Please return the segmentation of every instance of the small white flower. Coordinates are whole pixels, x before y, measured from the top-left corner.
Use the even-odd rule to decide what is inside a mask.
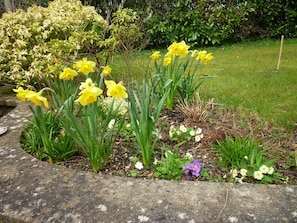
[[[244,156],[244,159],[248,160],[248,156]]]
[[[198,135],[202,133],[202,129],[201,128],[197,128],[196,133]]]
[[[177,130],[175,131],[177,132],[175,132],[177,136],[180,136],[181,135],[181,131]]]
[[[158,162],[157,158],[155,158],[153,164],[156,165],[158,164]]]
[[[268,173],[269,169],[266,165],[262,165],[259,169],[260,172],[264,174]]]
[[[195,130],[191,130],[190,133],[191,136],[195,136],[196,134]]]
[[[203,134],[200,134],[200,135],[201,140],[204,136]]]
[[[130,128],[131,126],[131,124],[129,122],[126,126],[126,128]]]
[[[195,138],[195,142],[197,142],[201,141],[201,139],[200,135],[196,135]]]
[[[187,132],[187,128],[182,124],[179,129],[180,129],[181,132],[186,133]]]
[[[263,177],[263,173],[260,171],[255,171],[254,174],[254,178],[257,180],[262,180]]]
[[[187,152],[185,156],[185,158],[192,159],[193,157],[193,155],[191,153]]]
[[[135,167],[135,168],[139,170],[143,169],[143,164],[140,162],[136,162]]]
[[[273,174],[274,170],[274,168],[273,167],[269,167],[268,172],[266,172],[270,175]]]
[[[233,170],[232,168],[230,171],[232,173],[232,177],[235,178],[236,178],[238,174],[238,170],[236,169]]]
[[[111,129],[112,129],[115,123],[115,119],[111,119],[111,120],[108,125],[108,128]]]
[[[247,170],[245,169],[240,169],[240,173],[244,178],[247,174]]]

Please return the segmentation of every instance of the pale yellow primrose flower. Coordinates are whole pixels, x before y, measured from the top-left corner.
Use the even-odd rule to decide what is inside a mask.
[[[264,174],[268,173],[269,169],[266,165],[262,165],[259,169],[259,171],[262,171],[260,172]]]
[[[263,173],[260,171],[255,171],[254,174],[254,178],[257,180],[262,180],[263,177]]]
[[[106,80],[105,83],[105,84],[107,88],[107,96],[111,96],[115,98],[128,98],[128,93],[127,95],[126,88],[120,83],[116,84],[114,81],[110,80]]]
[[[107,76],[110,75],[110,74],[112,70],[110,66],[105,66],[104,68],[103,66],[102,74],[103,76]]]
[[[232,173],[232,177],[235,178],[236,178],[238,174],[238,170],[236,169],[231,169],[230,172]]]
[[[63,72],[59,75],[59,79],[71,80],[72,79],[79,74],[74,70],[70,68],[64,68]]]
[[[74,63],[73,68],[79,71],[80,72],[81,72],[85,75],[87,75],[92,72],[94,72],[94,68],[96,65],[96,63],[92,61],[88,61],[87,58],[83,58],[83,59],[78,61]]]
[[[267,173],[270,175],[273,174],[274,170],[274,168],[273,167],[269,167],[269,169]]]
[[[244,178],[247,174],[247,170],[245,169],[240,169],[240,173]]]
[[[186,41],[182,41],[178,43],[174,42],[167,48],[169,52],[172,52],[172,54],[178,56],[182,57],[186,57],[188,53],[189,46],[184,42]]]
[[[187,127],[186,129],[185,125],[182,124],[180,127],[180,131],[184,133],[187,132]]]
[[[160,55],[161,57],[160,51],[157,51],[153,53],[150,57],[150,59],[155,60],[159,59]]]

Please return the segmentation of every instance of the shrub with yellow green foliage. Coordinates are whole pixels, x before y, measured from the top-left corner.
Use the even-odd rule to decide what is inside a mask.
[[[100,62],[105,61],[110,51],[115,48],[117,41],[111,37],[107,37],[107,26],[104,19],[95,11],[94,7],[88,6],[84,6],[79,0],[55,0],[49,3],[48,7],[43,7],[34,5],[28,8],[26,12],[22,10],[5,13],[0,20],[0,81],[4,80],[12,82],[18,85],[34,85],[40,82],[46,78],[56,77],[67,62],[87,54],[91,55]]]

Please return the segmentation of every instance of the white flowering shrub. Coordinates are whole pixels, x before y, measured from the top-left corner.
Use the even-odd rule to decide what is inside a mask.
[[[63,66],[68,61],[84,53],[93,54],[99,61],[107,59],[105,57],[110,49],[117,43],[111,38],[106,38],[106,24],[104,19],[95,11],[94,7],[81,5],[83,4],[77,0],[53,0],[46,8],[34,5],[28,8],[26,12],[21,10],[5,13],[0,20],[0,80],[7,80],[15,83],[18,85],[29,85],[38,83],[45,78],[53,77],[62,71],[58,68]]]

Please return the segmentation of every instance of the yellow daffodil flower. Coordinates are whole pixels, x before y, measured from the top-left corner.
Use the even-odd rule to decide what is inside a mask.
[[[111,96],[115,98],[128,98],[128,93],[127,95],[126,88],[120,83],[116,84],[114,81],[110,80],[106,80],[105,83],[105,84],[107,88],[107,96]]]
[[[25,90],[21,87],[17,88],[19,89],[14,89],[12,90],[18,94],[16,94],[17,98],[18,98],[23,101],[27,101],[26,96],[28,92],[29,94],[30,90]]]
[[[206,64],[210,63],[213,59],[214,58],[211,53],[208,53],[207,55],[207,51],[199,51],[198,54],[197,58],[195,59],[199,60],[205,64]]]
[[[81,72],[85,75],[87,75],[92,72],[94,72],[94,68],[96,65],[96,63],[92,61],[88,61],[87,58],[82,58],[84,59],[77,61],[78,62],[74,63],[73,68],[79,71],[80,72]]]
[[[95,87],[94,83],[93,83],[91,78],[87,78],[85,82],[81,82],[81,84],[79,88],[81,91],[88,88],[92,88]]]
[[[157,51],[153,53],[150,57],[150,59],[155,60],[156,60],[161,56],[160,51]]]
[[[42,94],[42,90],[38,92],[36,92],[32,91],[27,94],[26,97],[28,100],[29,101],[33,102],[35,105],[40,106],[44,105],[47,109],[49,107],[48,103],[47,98],[43,97]]]
[[[71,80],[72,79],[76,76],[78,75],[76,71],[70,68],[64,68],[63,72],[59,75],[59,79]]]
[[[110,67],[111,66],[105,66],[104,68],[103,66],[102,74],[103,76],[107,76],[110,75],[110,74],[112,70]]]
[[[39,91],[40,92],[36,92],[29,90],[25,90],[21,87],[17,88],[19,89],[15,89],[12,91],[17,92],[17,95],[16,95],[20,100],[24,101],[28,101],[32,102],[36,105],[39,106],[43,106],[43,105],[47,108],[49,107],[48,103],[47,98],[43,97],[42,94],[43,90]]]
[[[170,57],[165,57],[163,61],[163,65],[165,66],[169,66],[171,64],[172,60],[172,58]]]
[[[79,93],[80,97],[76,100],[75,101],[75,102],[79,102],[82,106],[85,106],[92,103],[96,101],[98,96],[99,96],[103,93],[102,89],[95,87],[88,87],[90,88],[86,88]]]
[[[176,55],[182,57],[186,57],[188,53],[189,46],[187,45],[186,45],[185,41],[182,41],[178,43],[174,42],[168,47],[168,51],[171,52],[172,52],[173,55]]]

